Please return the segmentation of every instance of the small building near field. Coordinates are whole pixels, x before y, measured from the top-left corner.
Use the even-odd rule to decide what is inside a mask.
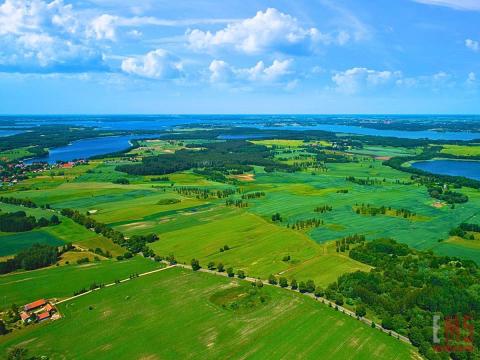
[[[20,314],[21,319],[25,325],[34,321],[43,321],[49,319],[57,319],[61,317],[57,312],[57,310],[54,305],[50,302],[44,299],[40,299],[31,303],[24,305],[24,310]]]
[[[37,319],[39,322],[50,318],[51,316],[51,314],[50,313],[45,311],[46,312],[43,312],[37,315]]]
[[[24,306],[24,310],[27,312],[35,310],[46,305],[47,303],[48,302],[44,299],[41,299],[34,302],[27,304]]]

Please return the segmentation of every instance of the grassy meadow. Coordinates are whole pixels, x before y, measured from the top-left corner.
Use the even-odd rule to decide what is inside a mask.
[[[59,309],[64,317],[58,321],[33,326],[0,338],[0,354],[4,354],[8,348],[21,344],[27,345],[32,355],[44,355],[52,359],[108,359],[117,358],[140,359],[212,359],[216,358],[243,359],[283,358],[300,359],[396,359],[400,360],[417,358],[413,348],[356,320],[302,295],[277,288],[264,287],[255,293],[251,293],[251,286],[241,281],[175,268],[117,285],[62,304]]]

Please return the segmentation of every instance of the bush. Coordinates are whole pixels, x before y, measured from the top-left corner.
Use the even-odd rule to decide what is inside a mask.
[[[217,271],[220,272],[224,272],[225,270],[223,263],[218,263],[217,267]]]
[[[288,286],[288,280],[284,277],[280,277],[279,281],[279,285],[283,288],[289,287]]]
[[[268,279],[269,284],[273,285],[277,285],[278,282],[277,281],[276,277],[274,275],[270,275]]]
[[[233,268],[229,267],[228,269],[227,267],[227,271],[228,277],[234,277],[234,272]]]
[[[298,288],[298,284],[296,280],[294,279],[292,279],[291,282],[291,289],[293,290],[297,290]]]
[[[237,273],[237,277],[241,279],[244,279],[246,276],[243,270],[238,270]]]
[[[191,262],[191,266],[193,271],[198,271],[201,267],[198,260],[196,259],[192,259]]]

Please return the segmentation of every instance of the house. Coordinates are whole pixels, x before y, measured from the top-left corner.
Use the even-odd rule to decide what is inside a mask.
[[[46,305],[47,303],[48,302],[44,299],[41,299],[34,302],[28,304],[24,306],[24,309],[26,312],[34,310]]]
[[[43,312],[37,315],[37,317],[38,321],[42,321],[50,318],[50,316],[51,316],[49,312]]]
[[[55,307],[53,307],[50,303],[46,303],[48,304],[44,307],[44,311],[50,313],[51,313],[56,310]]]
[[[31,316],[27,313],[25,312],[21,312],[20,315],[20,317],[23,323],[25,323],[29,320]]]

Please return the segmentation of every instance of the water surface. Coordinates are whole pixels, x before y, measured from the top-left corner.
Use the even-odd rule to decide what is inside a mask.
[[[415,162],[411,165],[415,168],[432,173],[442,175],[461,176],[472,179],[480,181],[480,161],[447,160],[432,160],[428,161],[423,161]]]

